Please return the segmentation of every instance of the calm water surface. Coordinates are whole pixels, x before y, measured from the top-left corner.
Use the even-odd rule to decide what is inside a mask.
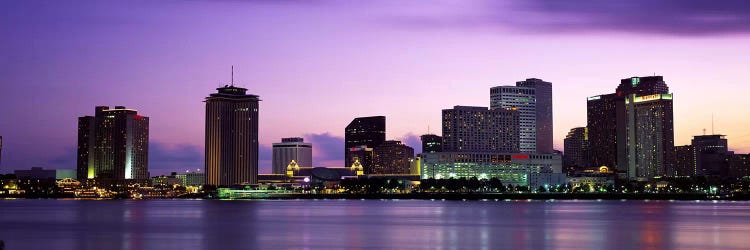
[[[213,200],[91,201],[65,200],[0,200],[0,240],[4,240],[6,249],[313,249],[497,249],[502,248],[517,249],[750,249],[750,203],[746,202],[590,201],[474,201],[366,200],[218,201]]]

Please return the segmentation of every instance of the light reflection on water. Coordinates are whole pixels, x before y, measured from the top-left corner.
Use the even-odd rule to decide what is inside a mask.
[[[32,200],[0,200],[0,239],[5,241],[6,249],[270,249],[394,248],[405,249],[496,249],[500,248],[571,249],[741,249],[750,247],[750,202],[610,201],[510,201],[324,200],[258,201],[212,201],[188,200],[119,201]]]

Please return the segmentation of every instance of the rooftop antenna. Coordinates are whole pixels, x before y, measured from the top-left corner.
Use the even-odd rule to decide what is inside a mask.
[[[704,137],[706,134],[706,130],[704,127],[703,132]]]
[[[714,115],[712,112],[712,125],[711,123],[712,127],[712,135],[715,135],[714,126]]]
[[[430,134],[430,127],[428,124],[428,127],[427,134]]]
[[[233,88],[233,64],[231,67],[231,82],[230,83]]]

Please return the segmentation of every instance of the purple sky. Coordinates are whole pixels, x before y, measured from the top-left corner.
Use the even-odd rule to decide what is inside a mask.
[[[3,138],[2,172],[39,166],[50,168],[75,168],[76,117],[93,114],[95,105],[125,105],[151,118],[151,142],[150,167],[152,174],[203,167],[204,97],[229,81],[229,67],[235,64],[235,83],[262,97],[260,112],[261,172],[270,172],[270,144],[283,137],[300,136],[314,143],[315,166],[337,166],[342,164],[343,130],[350,120],[357,116],[386,115],[388,139],[402,139],[419,151],[417,135],[430,131],[440,133],[441,109],[459,105],[489,106],[489,88],[533,77],[554,83],[555,146],[562,151],[562,141],[569,128],[586,125],[586,97],[613,92],[622,77],[662,74],[675,95],[675,136],[677,145],[688,144],[691,136],[711,131],[711,114],[715,115],[716,133],[727,134],[732,150],[750,152],[748,105],[750,58],[750,1],[654,1],[644,0],[610,1],[585,0],[449,1],[205,1],[0,1],[0,134]]]

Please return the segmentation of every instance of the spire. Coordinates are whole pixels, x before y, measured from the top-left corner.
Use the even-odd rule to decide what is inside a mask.
[[[234,85],[233,84],[233,64],[231,67],[231,79],[230,84],[233,88]]]

